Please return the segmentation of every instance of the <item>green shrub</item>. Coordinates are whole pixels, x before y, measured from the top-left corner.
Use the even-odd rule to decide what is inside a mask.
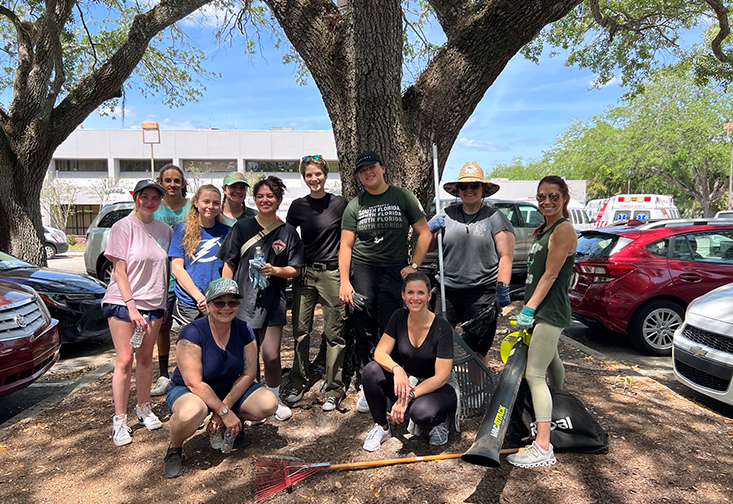
[[[76,236],[74,235],[67,235],[67,241],[70,246],[73,246],[77,244]]]

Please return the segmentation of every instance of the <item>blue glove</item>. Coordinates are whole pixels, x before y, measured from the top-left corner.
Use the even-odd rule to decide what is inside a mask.
[[[534,315],[536,311],[534,308],[529,307],[525,305],[522,311],[517,318],[516,324],[516,328],[520,330],[524,330],[531,329],[534,324]]]
[[[510,304],[511,304],[511,300],[509,290],[509,285],[505,286],[497,287],[496,292],[496,296],[497,302],[500,308],[502,308]]]
[[[258,271],[265,266],[264,261],[259,261],[254,259],[250,259],[249,264],[248,275],[251,282],[253,283],[254,287],[260,290],[263,290],[269,286],[269,280]]]
[[[443,216],[439,215],[435,215],[428,223],[428,226],[431,233],[435,233],[438,229],[443,228],[445,224],[445,220]]]

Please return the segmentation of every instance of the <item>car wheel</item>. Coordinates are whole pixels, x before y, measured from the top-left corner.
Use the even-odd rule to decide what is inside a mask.
[[[113,265],[111,261],[105,260],[100,267],[98,274],[98,278],[104,282],[104,283],[109,284],[113,274]]]
[[[54,246],[50,244],[46,244],[45,246],[45,250],[47,258],[48,259],[52,259],[54,258],[56,254],[56,250]]]
[[[674,301],[659,299],[642,306],[634,315],[629,325],[629,333],[641,350],[650,355],[665,356],[672,354],[673,336],[676,329],[681,326],[684,320],[684,307]]]

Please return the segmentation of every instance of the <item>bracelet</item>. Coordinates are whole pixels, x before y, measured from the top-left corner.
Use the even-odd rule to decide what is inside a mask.
[[[126,304],[131,301],[134,301],[134,299],[132,298],[122,301]]]
[[[397,367],[402,367],[398,364],[394,365],[391,369],[391,373],[394,374],[394,369]]]

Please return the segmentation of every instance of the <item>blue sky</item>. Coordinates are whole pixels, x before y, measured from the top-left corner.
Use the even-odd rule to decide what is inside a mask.
[[[616,103],[623,91],[617,82],[600,89],[590,89],[594,74],[586,70],[565,66],[562,58],[543,58],[539,66],[518,55],[511,61],[483,99],[461,132],[447,162],[444,179],[456,178],[461,165],[476,160],[488,175],[494,165],[509,162],[516,157],[531,158],[540,156],[575,118],[586,119],[603,112],[607,106]],[[311,80],[308,86],[299,86],[294,79],[294,66],[281,64],[282,52],[263,42],[263,54],[248,57],[236,46],[218,49],[202,45],[202,49],[212,57],[206,68],[221,73],[221,78],[203,82],[207,88],[199,102],[170,110],[156,98],[144,98],[132,91],[127,94],[124,128],[139,128],[141,121],[156,121],[166,129],[216,128],[223,129],[269,129],[274,126],[289,126],[297,130],[330,130],[331,125],[318,90]],[[119,128],[123,126],[120,119],[115,120],[94,114],[84,122],[84,128]],[[208,31],[198,30],[200,40],[208,39]]]

